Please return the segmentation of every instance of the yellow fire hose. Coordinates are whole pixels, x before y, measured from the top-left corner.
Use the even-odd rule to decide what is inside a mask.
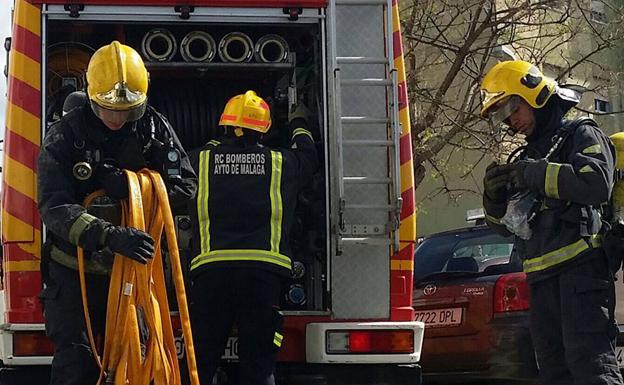
[[[94,357],[101,370],[100,377],[97,384],[134,385],[181,385],[181,380],[167,298],[160,244],[163,228],[167,242],[186,350],[187,362],[191,385],[199,385],[190,321],[173,219],[165,186],[160,175],[154,171],[144,169],[137,173],[124,170],[128,178],[129,201],[122,201],[122,225],[145,231],[155,240],[155,257],[144,265],[118,254],[115,256],[109,289],[104,348],[102,360],[98,355],[90,321],[86,291],[84,251],[78,247],[78,262],[83,305],[88,335]],[[101,190],[88,196],[84,203],[86,208],[96,197],[104,195]],[[149,331],[141,336],[140,321]]]

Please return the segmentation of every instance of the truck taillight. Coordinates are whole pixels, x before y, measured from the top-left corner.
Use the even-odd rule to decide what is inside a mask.
[[[335,330],[333,331],[327,331],[327,353],[334,354],[389,354],[414,353],[414,332],[411,330]]]
[[[519,272],[517,273],[505,274],[498,278],[495,285],[494,296],[494,313],[521,311],[529,309],[529,297],[528,286],[525,273]]]
[[[54,348],[52,341],[42,332],[15,332],[13,335],[13,356],[53,356]]]

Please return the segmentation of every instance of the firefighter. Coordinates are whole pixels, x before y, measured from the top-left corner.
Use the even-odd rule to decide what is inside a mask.
[[[605,385],[623,384],[614,351],[617,329],[614,319],[615,300],[613,275],[598,235],[601,230],[600,206],[609,200],[614,172],[614,149],[610,141],[592,120],[564,121],[563,117],[578,101],[579,95],[547,78],[532,64],[522,61],[507,61],[496,64],[484,77],[481,87],[483,95],[482,116],[491,118],[494,123],[502,122],[513,132],[522,134],[527,142],[518,161],[508,164],[491,164],[485,173],[483,201],[488,225],[500,234],[510,235],[509,229],[515,229],[514,219],[523,218],[531,232],[516,237],[515,246],[523,262],[530,290],[530,327],[542,384],[554,385],[563,384]],[[529,210],[521,209],[515,197],[531,195]]]
[[[88,298],[94,332],[100,336],[104,333],[109,277],[115,252],[144,264],[152,257],[155,242],[148,234],[136,229],[119,226],[118,201],[128,196],[128,184],[122,169],[137,171],[145,167],[161,171],[172,202],[186,205],[187,200],[193,197],[196,190],[196,178],[189,161],[172,128],[164,117],[147,104],[148,74],[138,53],[130,47],[115,41],[98,49],[90,60],[86,74],[88,100],[78,104],[48,129],[38,160],[38,204],[40,213],[47,230],[47,238],[42,255],[42,270],[45,286],[40,296],[43,302],[46,332],[54,343],[55,349],[51,371],[51,385],[83,385],[96,384],[99,372],[87,339],[77,267],[76,246],[85,249]],[[105,208],[95,215],[82,205],[83,199],[93,192],[104,188],[106,196],[100,206]]]
[[[301,106],[289,116],[288,131],[291,142],[291,149],[272,149],[258,143],[271,126],[270,108],[253,90],[229,99],[218,124],[225,127],[223,136],[206,144],[191,160],[199,177],[198,195],[191,210],[193,227],[193,257],[190,264],[191,278],[191,315],[201,384],[211,384],[234,322],[238,325],[240,365],[240,383],[249,385],[274,384],[273,374],[277,352],[282,343],[281,325],[282,317],[279,308],[282,279],[291,275],[289,236],[293,221],[298,192],[311,178],[318,165],[317,154],[311,133],[307,128],[307,116],[305,107]]]

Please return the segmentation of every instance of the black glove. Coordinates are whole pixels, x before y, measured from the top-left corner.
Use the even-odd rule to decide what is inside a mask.
[[[108,196],[115,199],[127,199],[129,194],[127,177],[121,169],[109,163],[103,163],[98,166],[96,173],[96,177],[100,180],[105,191]]]
[[[529,186],[528,185],[525,178],[525,171],[526,167],[536,163],[538,161],[529,159],[527,160],[520,160],[509,165],[511,168],[509,175],[509,180],[513,189],[519,191],[527,190]]]
[[[142,264],[146,264],[149,259],[153,258],[154,250],[154,241],[150,235],[137,229],[131,227],[111,226],[105,228],[104,246],[108,247],[113,252],[121,254]]]
[[[506,200],[507,196],[507,185],[509,181],[509,177],[511,170],[510,165],[500,165],[493,161],[491,164],[487,166],[485,175],[483,181],[485,194],[488,199],[495,202],[502,202]]]

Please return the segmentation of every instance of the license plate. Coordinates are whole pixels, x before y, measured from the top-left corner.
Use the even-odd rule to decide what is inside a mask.
[[[457,326],[462,323],[463,308],[447,308],[445,309],[437,309],[418,311],[415,312],[415,321],[419,321],[424,322],[426,326],[431,327]]]
[[[620,368],[624,368],[624,347],[618,346],[617,346],[615,350],[617,361]]]

